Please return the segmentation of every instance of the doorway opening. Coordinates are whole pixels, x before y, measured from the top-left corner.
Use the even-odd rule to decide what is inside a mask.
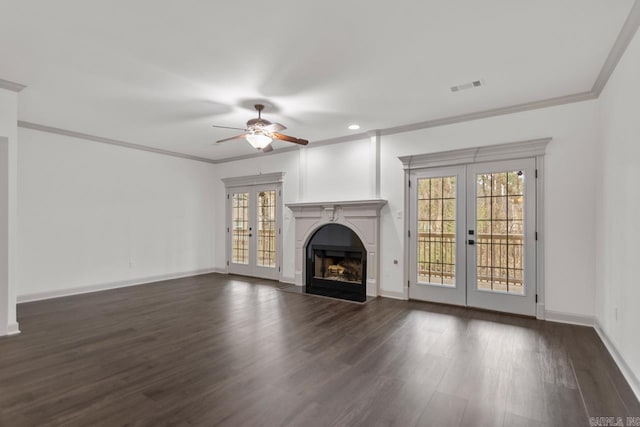
[[[281,182],[273,183],[227,187],[227,243],[226,241],[228,273],[277,280],[281,277],[282,220],[282,197]]]
[[[412,170],[409,174],[410,185],[409,204],[409,298],[492,310],[532,316],[536,316],[537,288],[537,227],[536,158],[521,159]]]

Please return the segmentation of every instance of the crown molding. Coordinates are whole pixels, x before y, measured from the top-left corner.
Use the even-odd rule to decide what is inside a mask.
[[[631,10],[597,78],[591,91],[596,97],[599,97],[630,43],[640,27],[640,0],[636,0],[632,6]]]
[[[159,154],[191,160],[209,163],[218,163],[218,161],[191,155],[151,147],[103,137],[93,135],[34,123],[23,121],[18,121],[18,127],[44,132],[56,134],[85,140],[102,143]]]
[[[388,128],[380,130],[382,135],[389,135],[414,131],[429,128],[494,117],[532,110],[586,101],[598,98],[591,92],[583,92],[581,93],[568,95],[520,104],[492,109],[466,114],[437,119],[411,124]]]
[[[0,88],[15,92],[19,92],[26,88],[27,86],[14,82],[8,80],[0,79]]]

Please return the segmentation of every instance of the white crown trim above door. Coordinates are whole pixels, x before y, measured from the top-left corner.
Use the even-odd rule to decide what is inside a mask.
[[[405,156],[398,157],[405,170],[410,170],[445,166],[449,166],[501,160],[510,160],[543,156],[545,152],[547,144],[551,141],[551,137],[536,139],[517,142],[461,149],[439,152]]]

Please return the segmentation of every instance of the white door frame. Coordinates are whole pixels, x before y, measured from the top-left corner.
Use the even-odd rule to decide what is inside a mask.
[[[546,147],[552,138],[545,138],[463,149],[416,155],[402,156],[398,159],[402,162],[405,173],[404,224],[405,239],[404,252],[404,284],[403,295],[404,299],[409,299],[410,261],[410,254],[412,242],[409,236],[410,228],[410,208],[411,189],[409,185],[411,171],[418,169],[469,164],[502,160],[511,160],[529,158],[535,158],[536,178],[536,211],[535,230],[537,234],[536,247],[536,282],[535,286],[536,298],[536,318],[545,319],[544,303],[545,299],[544,272],[544,246],[545,242],[544,223],[544,158]]]
[[[225,242],[226,264],[225,271],[229,274],[229,269],[231,257],[231,203],[230,194],[234,192],[248,191],[256,193],[261,189],[268,187],[276,189],[276,200],[277,206],[276,211],[277,235],[276,266],[273,274],[265,274],[263,267],[259,267],[247,271],[247,275],[266,278],[278,281],[282,279],[282,268],[283,240],[282,236],[283,214],[284,205],[282,194],[282,185],[284,178],[284,172],[273,173],[239,177],[225,178],[222,179],[225,185]],[[254,231],[257,232],[257,225]]]

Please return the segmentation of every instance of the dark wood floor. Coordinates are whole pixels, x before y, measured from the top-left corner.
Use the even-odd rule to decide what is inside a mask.
[[[18,313],[22,335],[0,340],[0,426],[73,425],[81,426],[160,425],[369,426],[589,426],[588,416],[640,416],[640,406],[593,329],[431,304],[381,299],[362,305],[282,292],[273,283],[212,274],[191,278],[20,305]]]

